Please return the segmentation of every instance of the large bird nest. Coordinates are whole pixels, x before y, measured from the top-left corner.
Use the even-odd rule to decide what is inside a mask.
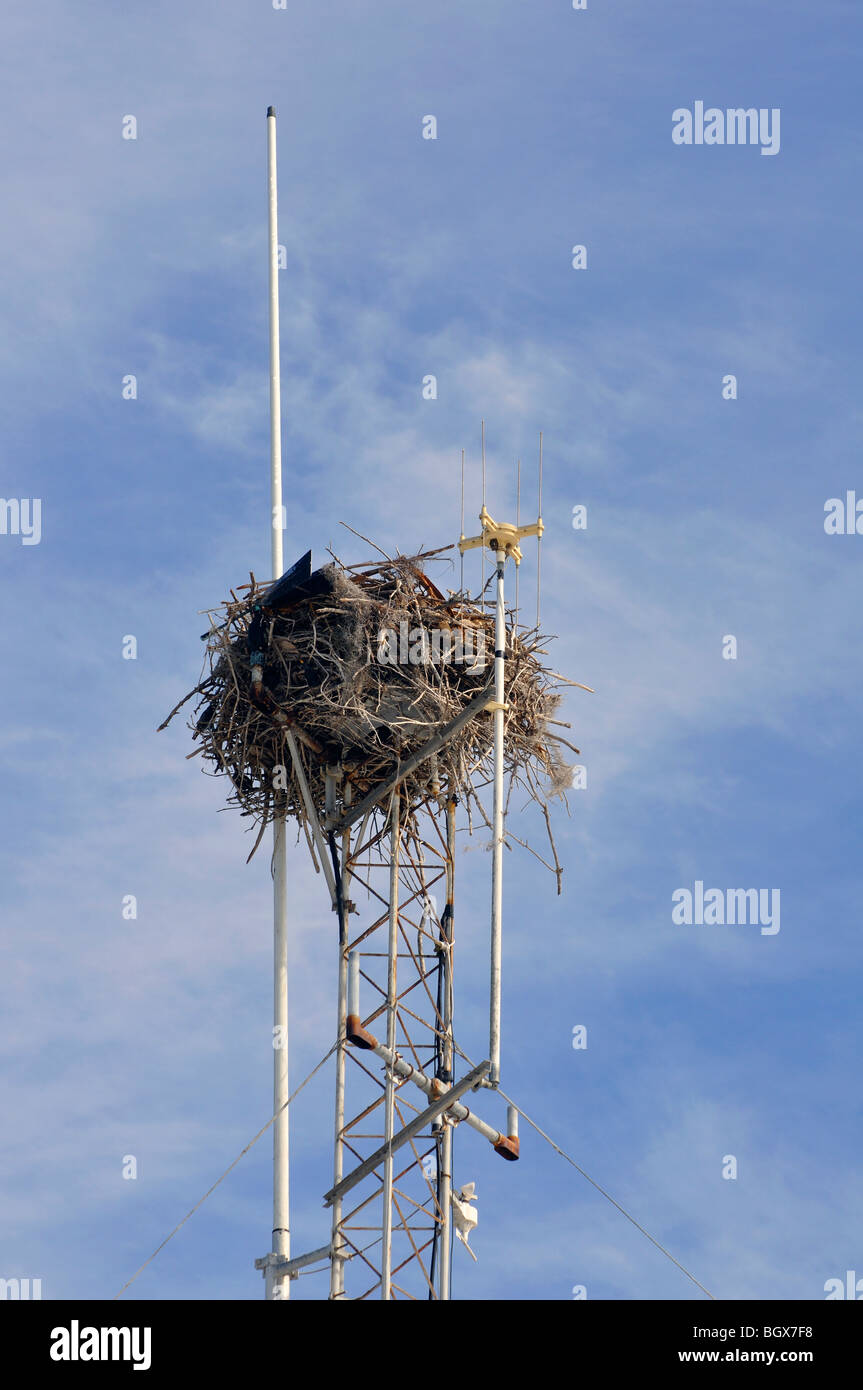
[[[253,854],[269,821],[284,815],[307,827],[309,808],[292,761],[288,734],[292,732],[316,815],[325,819],[326,769],[338,766],[351,784],[354,803],[390,782],[407,762],[484,693],[494,696],[494,618],[489,606],[458,592],[445,598],[425,572],[431,553],[345,567],[337,559],[294,585],[259,583],[253,575],[210,614],[203,678],[159,727],[164,729],[186,701],[198,696],[190,726],[200,754],[214,775],[226,775],[232,787],[228,798],[258,829]],[[571,786],[571,771],[561,747],[579,751],[549,726],[568,727],[554,718],[561,698],[554,687],[570,683],[543,665],[544,641],[538,630],[525,628],[508,612],[505,676],[505,768],[510,790],[520,785],[544,812],[559,886],[561,872],[550,831],[546,800]],[[467,808],[469,822],[490,820],[479,794],[493,780],[493,716],[480,708],[435,753],[406,772],[398,787],[407,815],[441,793],[454,792]]]

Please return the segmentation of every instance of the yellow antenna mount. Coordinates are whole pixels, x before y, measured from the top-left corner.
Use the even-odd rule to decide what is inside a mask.
[[[508,523],[499,523],[494,520],[483,505],[479,518],[483,530],[479,536],[467,538],[462,534],[457,545],[462,556],[467,550],[480,547],[487,547],[495,553],[503,552],[505,557],[513,558],[517,567],[520,563],[523,555],[518,541],[529,536],[542,537],[544,529],[541,515],[534,524],[527,526],[519,526]]]

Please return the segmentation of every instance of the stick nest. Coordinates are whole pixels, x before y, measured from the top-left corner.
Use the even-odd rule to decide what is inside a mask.
[[[486,607],[460,592],[445,598],[425,573],[430,553],[345,568],[337,559],[316,573],[325,579],[327,592],[268,609],[266,599],[271,586],[251,579],[211,612],[202,679],[159,727],[165,728],[184,704],[198,696],[189,727],[208,771],[227,778],[232,788],[227,800],[258,828],[252,857],[270,820],[284,815],[307,827],[309,815],[289,747],[288,732],[292,731],[316,815],[324,821],[326,769],[338,765],[351,785],[354,803],[393,778],[406,761],[486,689],[493,699],[494,617]],[[541,634],[518,625],[513,611],[508,612],[505,678],[505,769],[510,793],[518,785],[541,804],[550,833],[546,801],[571,786],[571,768],[561,747],[579,751],[548,727],[562,699],[555,687],[568,683],[545,668]],[[469,811],[490,826],[479,792],[493,781],[493,716],[479,711],[435,753],[405,775],[398,788],[408,816],[442,793],[456,794]],[[260,672],[253,674],[250,647],[258,650]],[[435,659],[435,640],[443,644],[443,659]],[[553,872],[561,876],[556,854]]]

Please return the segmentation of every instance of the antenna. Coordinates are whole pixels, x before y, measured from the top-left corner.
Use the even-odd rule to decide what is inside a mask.
[[[520,492],[521,464],[520,457],[517,461],[517,497],[516,520],[516,527],[520,527]],[[515,614],[516,627],[518,625],[519,603],[519,585],[520,567],[516,566]]]
[[[542,493],[543,471],[543,431],[539,433],[539,468],[538,491],[538,518],[537,543],[537,629],[539,628],[540,620],[541,563],[541,541],[543,532],[542,517]]]
[[[496,564],[495,646],[494,653],[494,696],[483,706],[494,718],[492,857],[492,895],[491,920],[489,1043],[489,1085],[495,1089],[500,1082],[502,927],[504,824],[504,716],[509,708],[505,700],[506,627],[504,592],[505,559],[512,557],[518,570],[522,557],[519,540],[530,535],[541,537],[543,526],[540,516],[535,524],[524,526],[496,522],[488,512],[485,503],[485,442],[483,421],[482,441],[483,465],[483,503],[479,518],[482,530],[480,535],[459,540],[459,551],[479,547],[484,552],[486,545],[494,553]]]
[[[484,418],[481,421],[481,449],[482,471],[482,509],[485,510],[486,502],[486,466],[485,443],[485,427]],[[483,546],[481,554],[481,573],[480,604],[484,605],[485,599],[484,595],[485,591],[485,551]]]
[[[460,540],[464,540],[464,489],[465,467],[465,452],[462,448],[461,455],[461,510],[460,533]],[[461,551],[460,560],[460,592],[464,593],[464,553]]]
[[[274,1072],[273,1181],[273,1223],[271,1252],[265,1266],[265,1297],[269,1300],[286,1300],[289,1296],[290,1278],[272,1268],[274,1263],[283,1263],[290,1258],[289,1123],[287,1103],[289,1096],[287,915],[287,867],[285,818],[281,815],[274,820],[273,847],[274,972],[274,1039],[281,1039],[281,1046],[273,1046]],[[271,543],[272,577],[277,581],[283,573],[282,488],[279,315],[276,124],[275,108],[270,106],[267,112],[269,229],[269,339],[271,462]]]

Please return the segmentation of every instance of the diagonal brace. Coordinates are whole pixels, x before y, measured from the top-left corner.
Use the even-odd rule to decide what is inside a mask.
[[[326,1194],[324,1200],[325,1206],[330,1206],[340,1196],[354,1187],[379,1166],[388,1152],[393,1153],[413,1138],[452,1105],[459,1097],[479,1084],[489,1071],[491,1063],[484,1061],[439,1097],[423,1112],[414,1118],[409,1124],[393,1137],[389,1145],[385,1144]]]

